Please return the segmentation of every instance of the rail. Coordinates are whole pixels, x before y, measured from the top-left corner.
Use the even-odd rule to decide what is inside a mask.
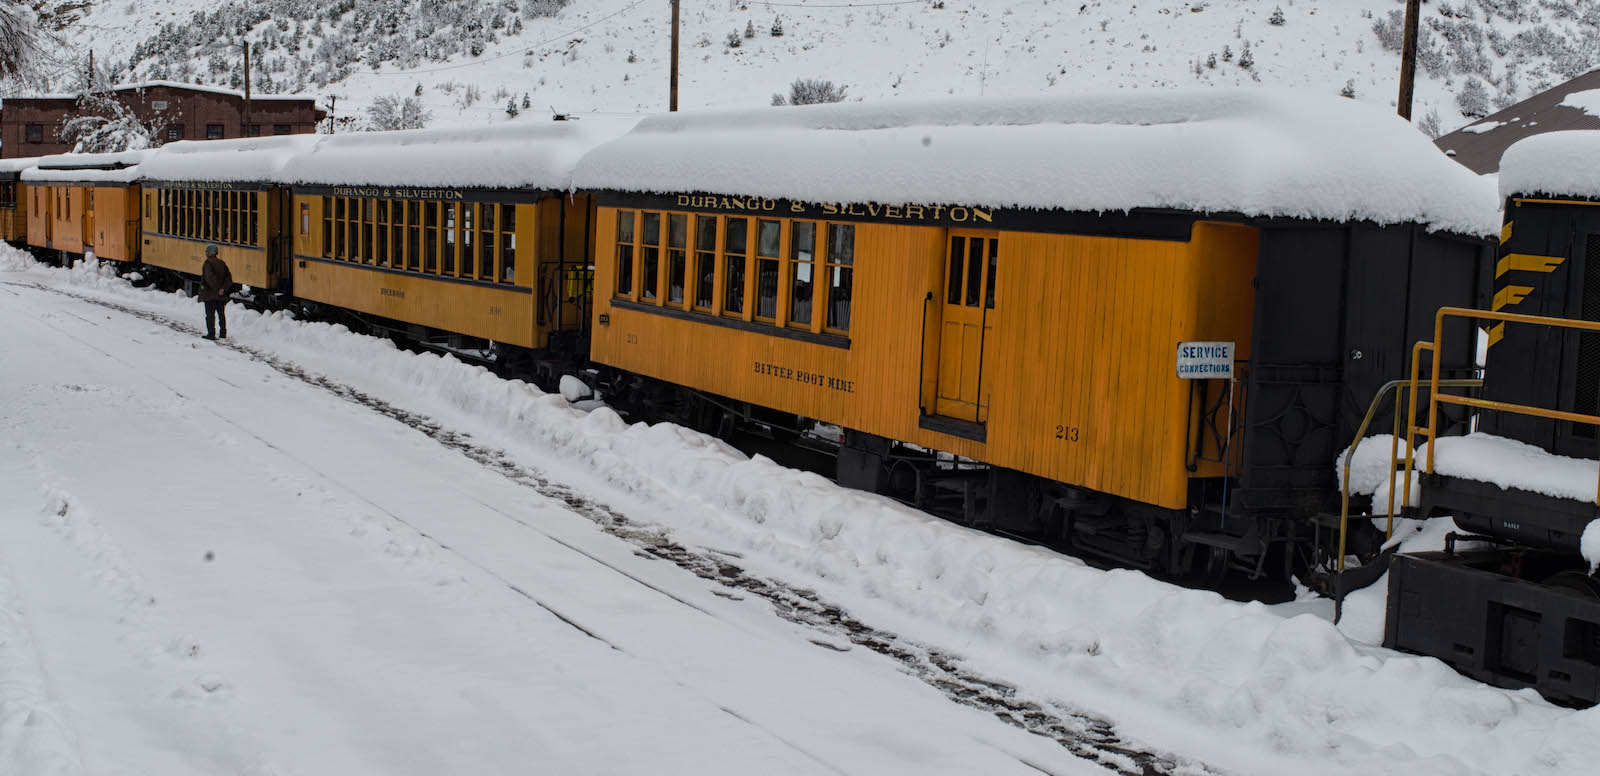
[[[1453,307],[1444,307],[1436,313],[1434,338],[1433,342],[1419,342],[1414,345],[1410,375],[1410,397],[1414,408],[1420,381],[1421,354],[1426,350],[1432,354],[1426,427],[1417,426],[1414,419],[1408,425],[1404,496],[1403,504],[1409,505],[1412,476],[1415,466],[1415,435],[1422,434],[1428,439],[1424,473],[1434,472],[1438,409],[1441,403],[1600,426],[1600,416],[1596,416],[1457,395],[1441,395],[1439,388],[1448,386],[1448,381],[1440,380],[1442,342],[1444,335],[1444,321],[1451,317],[1537,325],[1555,328],[1600,333],[1600,322]],[[1600,504],[1600,478],[1597,478],[1595,503]]]
[[[1395,509],[1395,499],[1394,462],[1398,460],[1398,450],[1400,434],[1400,421],[1404,407],[1414,407],[1415,398],[1414,393],[1408,406],[1401,403],[1399,392],[1394,390],[1400,386],[1408,384],[1409,380],[1397,379],[1385,383],[1376,394],[1355,434],[1354,440],[1344,457],[1341,497],[1341,507],[1337,566],[1339,571],[1345,570],[1345,553],[1347,542],[1350,497],[1351,463],[1383,401],[1391,391],[1395,392],[1389,464],[1390,486],[1388,490],[1388,505],[1386,529],[1386,539],[1392,538]],[[1439,387],[1481,387],[1482,379],[1447,379],[1438,381]]]

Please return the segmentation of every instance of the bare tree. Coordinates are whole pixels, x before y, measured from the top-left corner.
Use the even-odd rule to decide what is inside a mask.
[[[433,115],[424,108],[421,101],[412,95],[402,99],[396,95],[383,95],[376,98],[371,106],[367,109],[369,129],[380,131],[424,128],[431,120]]]
[[[39,20],[33,9],[27,5],[15,0],[0,0],[0,77],[9,78],[21,76],[31,69],[39,52],[40,34],[41,30]]]
[[[771,105],[775,106],[792,105],[799,105],[840,102],[846,98],[847,87],[835,85],[832,81],[817,79],[805,79],[797,78],[790,86],[790,93],[787,97],[780,93],[773,94]]]

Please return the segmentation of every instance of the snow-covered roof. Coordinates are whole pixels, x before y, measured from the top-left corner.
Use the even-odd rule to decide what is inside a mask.
[[[483,128],[460,128],[323,135],[313,147],[287,160],[279,179],[293,184],[569,189],[573,167],[585,152],[626,132],[635,122],[631,119],[587,118],[563,121],[535,120]]]
[[[160,181],[246,182],[276,182],[282,168],[294,154],[306,152],[318,142],[320,135],[285,135],[225,140],[183,141],[166,144],[140,167],[145,179]]]
[[[26,182],[63,182],[109,184],[127,184],[140,180],[140,163],[152,155],[155,151],[140,150],[115,153],[93,154],[64,154],[41,157],[37,166],[24,170],[21,174],[21,179]]]
[[[1551,132],[1527,138],[1516,143],[1506,150],[1501,162],[1499,188],[1502,198],[1520,194],[1538,193],[1587,197],[1600,197],[1600,130]]]
[[[1500,222],[1494,188],[1446,157],[1409,123],[1380,108],[1347,99],[1259,89],[1130,90],[1069,96],[911,100],[665,114],[647,117],[630,134],[587,155],[573,179],[578,188],[664,193],[700,192],[840,203],[913,203],[1098,212],[1150,208],[1386,223],[1417,222],[1430,228],[1477,235],[1497,234]]]
[[[29,168],[34,167],[38,163],[39,157],[21,157],[19,158],[10,158],[0,159],[0,173],[18,173]]]
[[[161,80],[152,80],[112,86],[110,90],[115,92],[138,91],[156,87],[166,87],[176,89],[225,95],[242,99],[244,95],[243,91],[223,87]],[[262,94],[251,92],[251,101],[308,101],[313,103],[316,109],[325,111],[328,109],[315,96],[302,94]],[[76,99],[82,95],[76,93],[55,93],[51,94],[19,95],[13,99]]]

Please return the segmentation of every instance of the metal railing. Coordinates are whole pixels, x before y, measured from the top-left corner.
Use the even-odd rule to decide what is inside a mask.
[[[1430,474],[1434,471],[1438,408],[1441,403],[1600,426],[1600,417],[1518,404],[1457,395],[1441,394],[1439,388],[1448,386],[1448,381],[1439,379],[1445,319],[1451,317],[1539,325],[1548,327],[1600,333],[1600,322],[1567,319],[1464,308],[1444,307],[1436,313],[1434,341],[1415,343],[1410,375],[1410,398],[1414,408],[1418,391],[1421,356],[1423,351],[1431,352],[1431,372],[1428,383],[1430,391],[1426,427],[1418,427],[1414,421],[1409,424],[1403,505],[1409,505],[1412,475],[1415,468],[1415,436],[1420,433],[1428,438],[1424,472]],[[1600,478],[1597,478],[1595,503],[1600,504]]]

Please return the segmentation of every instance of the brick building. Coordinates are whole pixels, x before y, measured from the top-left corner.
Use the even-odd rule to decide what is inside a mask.
[[[251,95],[249,125],[244,124],[245,100],[242,92],[216,87],[155,81],[114,87],[112,93],[144,123],[156,130],[161,141],[235,138],[248,136],[314,133],[327,114],[312,98],[301,95]],[[0,158],[27,157],[69,152],[72,147],[62,142],[60,134],[65,120],[77,115],[77,95],[48,95],[36,97],[5,98],[0,104]]]

